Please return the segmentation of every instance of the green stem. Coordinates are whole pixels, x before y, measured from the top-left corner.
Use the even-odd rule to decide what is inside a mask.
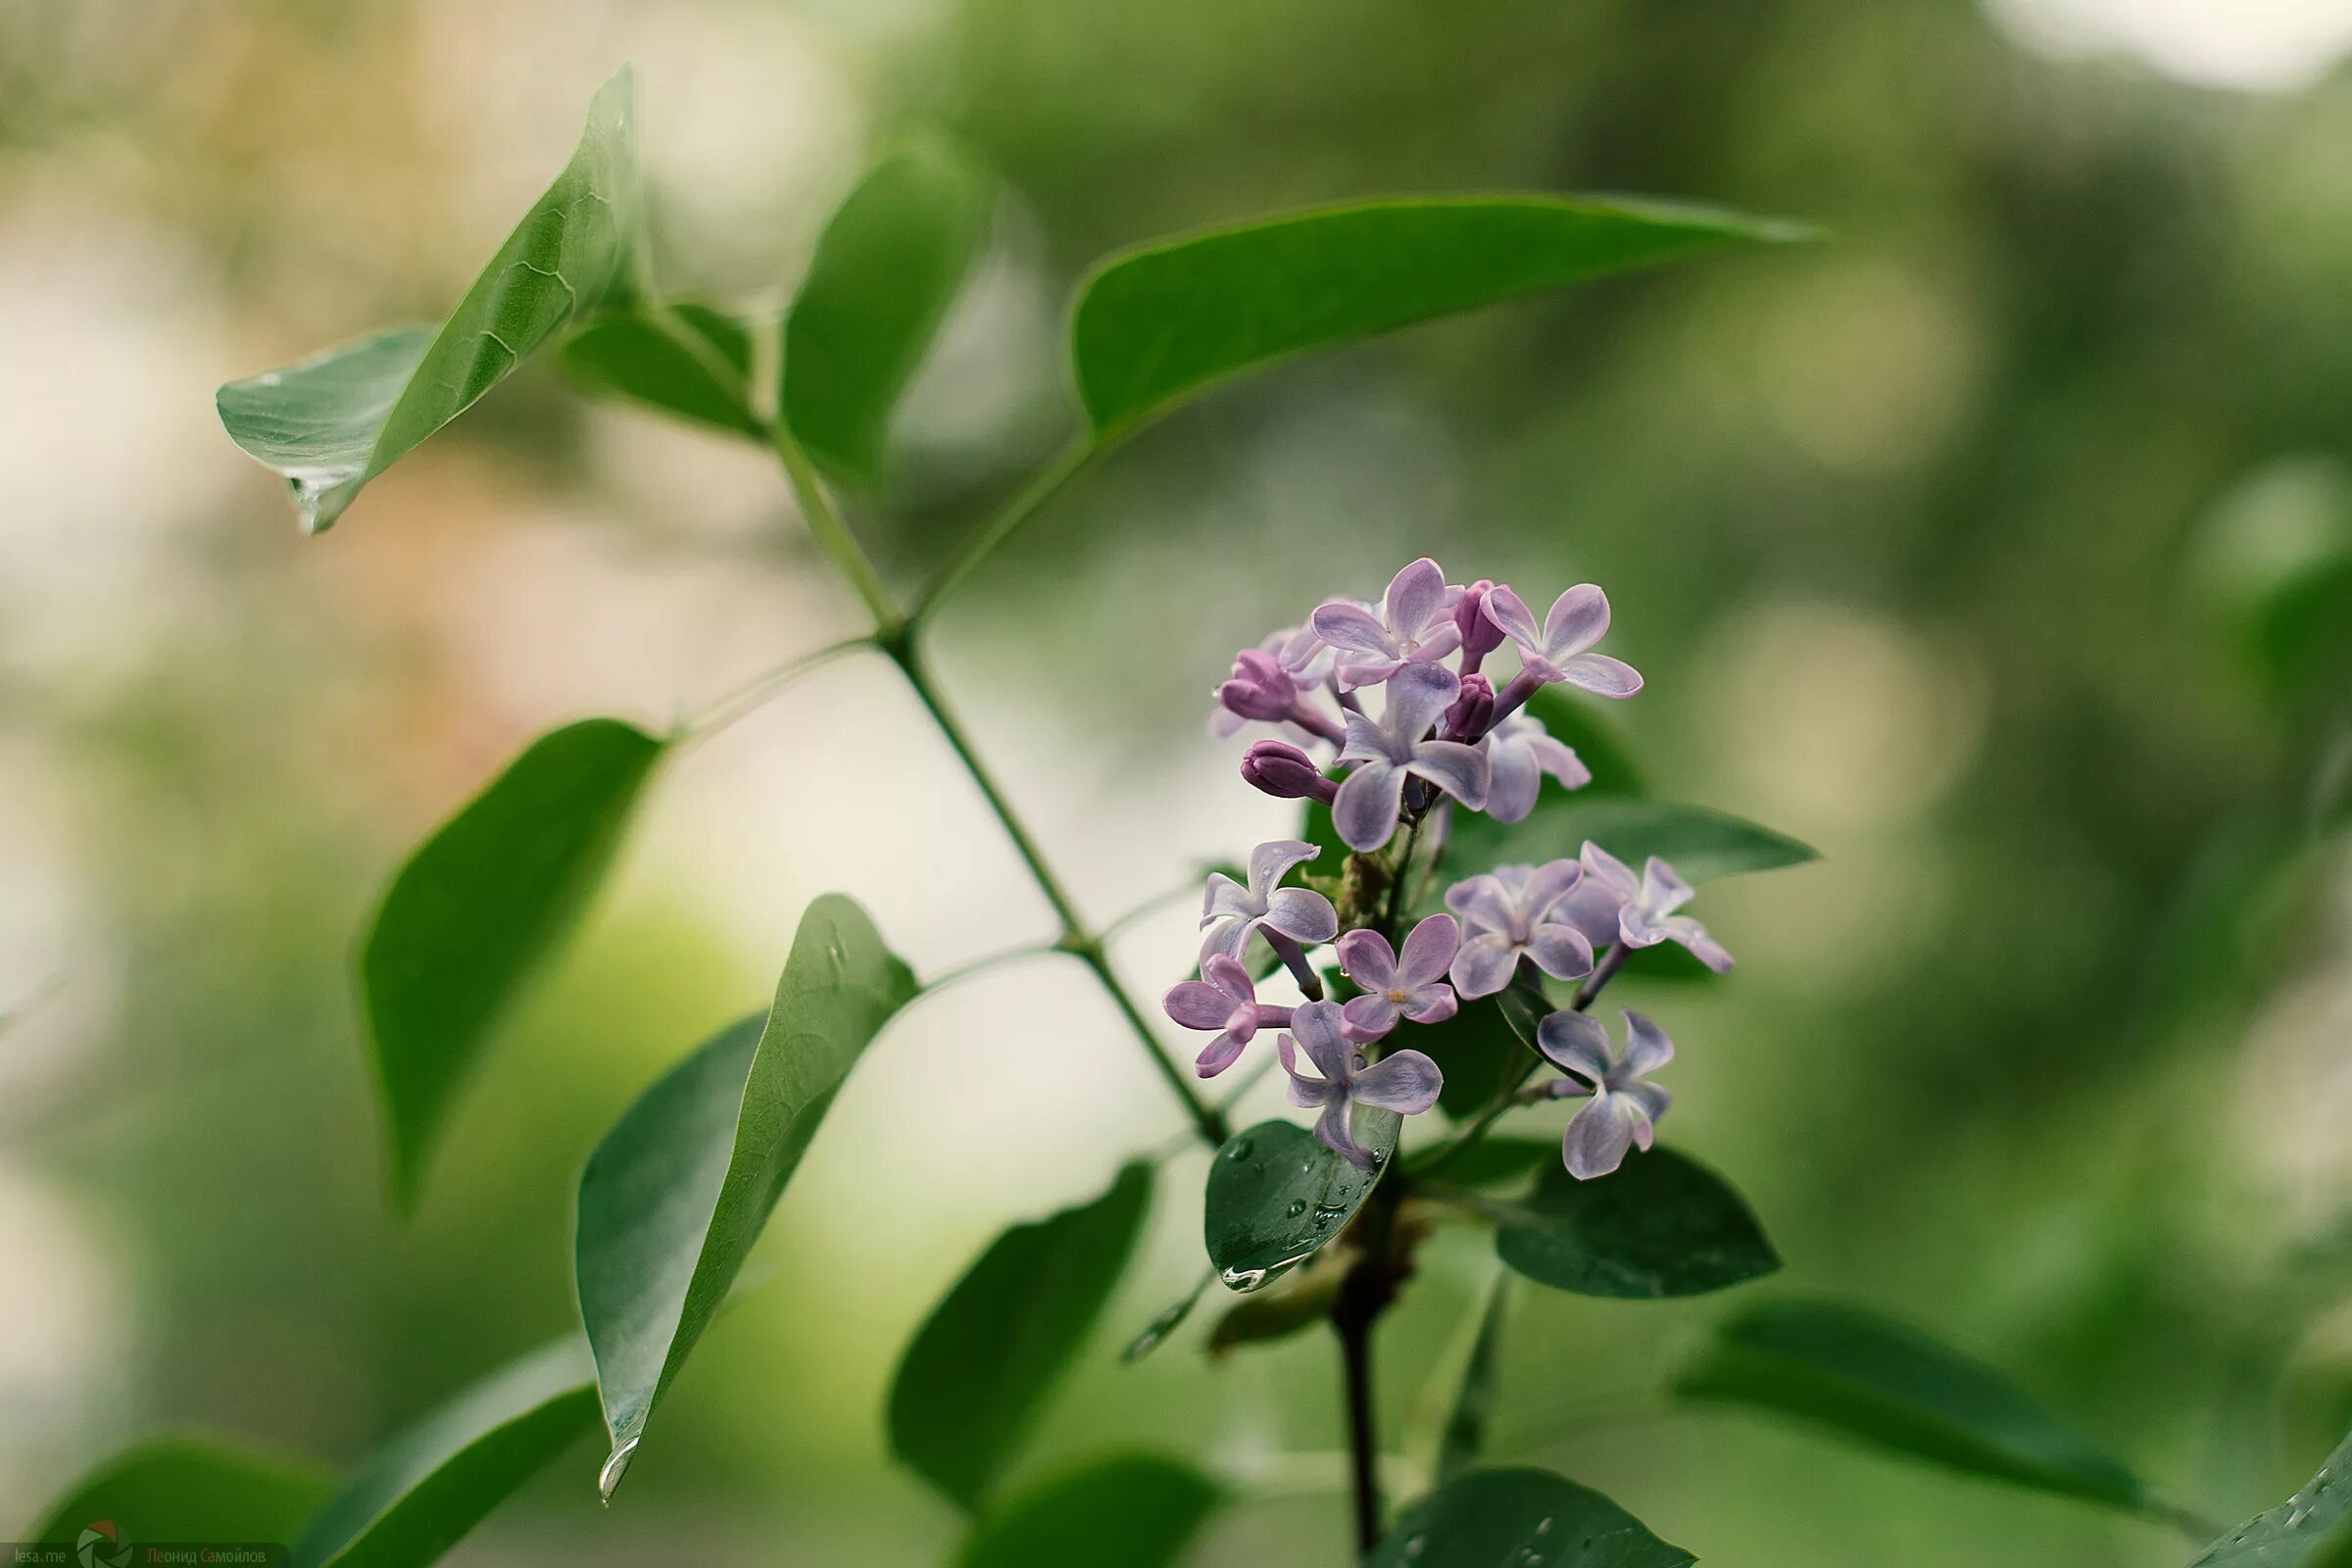
[[[812,536],[848,578],[876,624],[875,641],[886,646],[899,636],[906,625],[871,561],[832,504],[812,465],[779,420],[770,427],[771,442]]]
[[[687,744],[699,743],[742,718],[799,679],[840,656],[875,646],[870,634],[844,640],[796,657],[753,679],[679,725],[679,736]]]
[[[1116,441],[1082,435],[1038,473],[1007,505],[954,551],[917,594],[907,618],[910,624],[919,626],[926,622],[941,603],[1000,545],[1035,514],[1062,486],[1114,445]]]

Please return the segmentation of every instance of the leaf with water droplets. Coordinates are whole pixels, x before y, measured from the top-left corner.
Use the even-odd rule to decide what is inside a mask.
[[[826,894],[805,911],[770,1008],[720,1031],[649,1088],[602,1139],[580,1178],[575,1232],[575,1272],[580,1309],[593,1354],[612,1447],[599,1483],[609,1498],[630,1463],[654,1406],[669,1388],[716,1310],[844,1082],[866,1046],[916,990],[910,970],[887,949],[862,908],[844,896]]]
[[[2306,1485],[2286,1502],[2252,1519],[2214,1544],[2191,1568],[2352,1568],[2352,1437],[2348,1437]]]
[[[1223,1283],[1237,1291],[1255,1290],[1336,1239],[1377,1183],[1379,1172],[1363,1172],[1318,1142],[1306,1128],[1282,1120],[1269,1120],[1233,1136],[1212,1159],[1206,1185],[1203,1225],[1207,1254]],[[1392,1113],[1382,1113],[1385,1137],[1359,1122],[1355,1135],[1367,1151],[1393,1150],[1398,1119]]]
[[[590,1360],[582,1342],[569,1338],[518,1360],[480,1381],[387,1443],[307,1528],[292,1551],[292,1568],[421,1568],[436,1561],[517,1489],[596,1427],[597,1403]]]
[[[490,1035],[522,989],[561,946],[616,852],[640,794],[665,749],[664,743],[615,719],[591,719],[556,730],[534,742],[491,784],[421,845],[397,874],[366,938],[360,972],[364,1008],[388,1126],[393,1191],[399,1207],[414,1208],[434,1140]]]
[[[1661,1541],[1608,1497],[1549,1472],[1529,1468],[1469,1470],[1407,1508],[1367,1561],[1367,1568],[1686,1568],[1697,1560],[1691,1553]]]
[[[1040,1484],[1005,1501],[975,1525],[953,1560],[954,1568],[1073,1568],[1077,1565],[1116,1563],[1117,1568],[1168,1568],[1184,1558],[1198,1531],[1225,1497],[1221,1487],[1187,1464],[1148,1455],[1102,1458]]]
[[[1560,1164],[1547,1167],[1529,1199],[1502,1208],[1496,1230],[1496,1252],[1507,1266],[1541,1284],[1582,1295],[1642,1300],[1708,1293],[1771,1273],[1781,1264],[1751,1212],[1732,1189],[1709,1169],[1663,1147],[1630,1154],[1619,1171],[1593,1181],[1579,1181]]]
[[[1152,1167],[1140,1163],[1126,1166],[1097,1200],[1004,1231],[934,1309],[906,1350],[893,1381],[888,1412],[889,1438],[894,1454],[967,1510],[976,1511],[1015,1457],[1048,1397],[1098,1326],[1143,1228],[1152,1188]]]
[[[2051,1413],[1998,1370],[1889,1320],[1840,1304],[1778,1300],[1751,1307],[1722,1322],[1694,1359],[1676,1374],[1671,1389],[1681,1398],[1741,1405],[1810,1421],[1873,1446],[1963,1471],[2139,1512],[2159,1511],[2147,1486],[2119,1461]]]
[[[283,1542],[292,1539],[333,1492],[333,1480],[311,1461],[258,1451],[221,1440],[188,1435],[143,1441],[104,1461],[53,1503],[40,1523],[24,1533],[25,1542],[74,1544],[94,1520],[112,1520],[138,1541]]]
[[[219,416],[235,444],[287,479],[304,526],[313,533],[330,527],[366,484],[465,411],[543,343],[583,318],[628,278],[636,243],[638,203],[633,74],[624,66],[594,96],[581,141],[567,166],[517,225],[444,324],[395,327],[281,369],[221,386],[216,398]]]
[[[750,383],[754,355],[753,331],[748,322],[705,305],[684,302],[663,306],[641,300],[632,310],[600,314],[564,340],[556,362],[567,379],[588,390],[615,395],[718,430],[762,440],[767,432],[751,403]]]
[[[1241,1296],[1218,1317],[1204,1348],[1211,1356],[1222,1357],[1242,1346],[1279,1343],[1327,1320],[1347,1275],[1359,1254],[1353,1247],[1342,1246],[1324,1249],[1302,1267],[1291,1272],[1266,1289]]]

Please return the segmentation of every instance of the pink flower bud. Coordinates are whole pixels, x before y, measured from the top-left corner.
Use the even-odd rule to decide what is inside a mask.
[[[1474,673],[1462,678],[1459,695],[1445,714],[1442,735],[1446,739],[1474,742],[1486,732],[1494,717],[1495,707],[1495,696],[1491,680],[1482,674]]]
[[[1506,635],[1486,613],[1485,605],[1494,585],[1490,579],[1479,579],[1464,590],[1455,610],[1454,621],[1461,640],[1462,671],[1466,675],[1477,671],[1485,656],[1500,646]]]
[[[1290,718],[1298,705],[1297,685],[1275,658],[1259,649],[1242,651],[1236,658],[1231,678],[1217,688],[1216,697],[1227,710],[1246,719],[1277,722]]]
[[[1329,806],[1337,793],[1337,784],[1324,777],[1306,752],[1283,742],[1268,740],[1251,744],[1243,757],[1240,769],[1245,780],[1263,792],[1281,799],[1312,799]]]

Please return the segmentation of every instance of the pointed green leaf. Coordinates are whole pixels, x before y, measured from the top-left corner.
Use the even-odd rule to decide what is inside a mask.
[[[1580,1182],[1561,1165],[1547,1166],[1528,1200],[1503,1209],[1496,1228],[1496,1250],[1504,1264],[1536,1282],[1577,1294],[1618,1298],[1659,1298],[1708,1293],[1773,1272],[1781,1263],[1751,1213],[1734,1191],[1705,1166],[1664,1148],[1630,1154],[1619,1171],[1599,1179]]]
[[[1508,1315],[1512,1275],[1499,1273],[1491,1287],[1461,1383],[1441,1438],[1434,1473],[1441,1486],[1469,1470],[1483,1453],[1496,1392],[1502,1333]]]
[[[1510,1024],[1498,998],[1480,998],[1462,1002],[1452,1017],[1415,1029],[1411,1044],[1438,1063],[1445,1076],[1438,1104],[1449,1119],[1458,1123],[1475,1117],[1500,1095],[1515,1086],[1534,1056]]]
[[[1211,1162],[1204,1198],[1204,1239],[1208,1257],[1229,1289],[1255,1290],[1336,1239],[1377,1183],[1379,1172],[1363,1173],[1313,1138],[1306,1128],[1279,1119],[1260,1123],[1230,1138]],[[1356,1137],[1367,1151],[1393,1149],[1396,1132],[1394,1113],[1388,1113],[1387,1137],[1364,1143],[1361,1122]]]
[[[1559,684],[1540,687],[1526,705],[1526,713],[1543,723],[1550,736],[1573,749],[1592,779],[1575,794],[1587,800],[1618,796],[1643,797],[1648,794],[1646,778],[1617,723],[1603,711],[1600,701],[1579,698]],[[1557,785],[1546,781],[1540,799],[1550,799]]]
[[[103,1462],[49,1508],[42,1523],[28,1532],[26,1542],[75,1544],[83,1530],[100,1521],[111,1521],[131,1542],[201,1542],[283,1544],[291,1541],[333,1492],[332,1478],[310,1461],[257,1451],[217,1439],[175,1435],[143,1442]]]
[[[1184,1558],[1198,1531],[1224,1498],[1220,1487],[1186,1464],[1144,1454],[1101,1459],[1029,1490],[977,1523],[954,1559],[955,1568],[1062,1568],[1114,1563],[1120,1568],[1169,1568]]]
[[[1502,1186],[1525,1180],[1551,1164],[1563,1161],[1562,1142],[1556,1138],[1489,1134],[1455,1155],[1446,1154],[1446,1146],[1435,1145],[1417,1156],[1408,1156],[1406,1169],[1417,1172],[1443,1160],[1439,1179],[1451,1186],[1474,1189]]]
[[[612,394],[710,427],[763,441],[766,432],[752,405],[750,380],[754,355],[753,331],[746,322],[705,305],[682,303],[664,307],[642,302],[635,310],[599,315],[566,338],[558,351],[558,367],[573,382],[590,391]]]
[[[636,239],[638,196],[632,73],[625,67],[605,83],[591,104],[583,138],[564,170],[521,220],[443,325],[393,328],[296,365],[220,387],[217,399],[220,417],[238,447],[287,478],[304,527],[314,532],[329,528],[367,483],[466,410],[548,339],[586,316],[628,274]]]
[[[619,845],[638,796],[664,750],[663,743],[616,719],[591,719],[544,735],[417,850],[392,882],[366,941],[361,962],[363,1001],[387,1114],[394,1191],[404,1210],[415,1204],[430,1149],[484,1043],[509,1005],[572,929]]]
[[[1675,1376],[1672,1390],[1684,1398],[1737,1404],[1818,1423],[1873,1446],[1968,1472],[2137,1511],[2150,1506],[2150,1492],[2127,1467],[2054,1416],[1999,1371],[1888,1320],[1845,1306],[1784,1300],[1748,1308],[1720,1324],[1694,1360]]]
[[[1132,1253],[1148,1213],[1152,1182],[1152,1166],[1140,1163],[1126,1166],[1101,1198],[1003,1232],[941,1301],[907,1347],[893,1380],[887,1427],[893,1453],[966,1510],[976,1512],[1014,1459],[1047,1399],[1097,1328]]]
[[[435,1562],[516,1490],[596,1426],[597,1408],[591,1364],[582,1342],[568,1338],[510,1364],[467,1389],[386,1444],[307,1529],[293,1551],[293,1568],[420,1568]]]
[[[1549,1472],[1513,1468],[1470,1471],[1407,1508],[1368,1560],[1368,1568],[1522,1568],[1541,1562],[1559,1568],[1686,1568],[1696,1560],[1690,1553],[1658,1540],[1643,1525],[1605,1496]]]
[[[829,221],[785,323],[781,396],[784,422],[807,452],[838,476],[871,484],[880,476],[892,411],[916,370],[988,234],[994,191],[989,177],[951,148],[923,143],[890,156],[867,174]]]
[[[2212,1544],[2191,1568],[2343,1568],[2352,1563],[2352,1437],[2347,1437],[2299,1493],[2282,1504],[2253,1518]]]
[[[599,1485],[609,1498],[626,1469],[652,1411],[708,1326],[853,1066],[879,1030],[916,992],[912,974],[887,948],[860,906],[844,896],[815,899],[803,916],[769,1012],[724,1029],[650,1088],[610,1130],[590,1157],[580,1182],[575,1232],[575,1279],[612,1446]]]
[[[1103,434],[1140,421],[1207,385],[1270,362],[1501,300],[1660,261],[1728,241],[1795,237],[1796,230],[1735,214],[1664,204],[1509,195],[1388,199],[1301,212],[1154,243],[1108,258],[1080,287],[1070,335],[1079,394],[1094,430]]]
[[[1452,864],[1481,867],[1506,863],[1537,863],[1577,856],[1588,839],[1639,871],[1647,856],[1662,856],[1688,881],[1695,884],[1733,875],[1790,866],[1818,858],[1818,852],[1798,841],[1740,818],[1700,807],[1621,797],[1596,797],[1546,790],[1529,818],[1507,825],[1484,815],[1464,812],[1455,815],[1449,854]]]

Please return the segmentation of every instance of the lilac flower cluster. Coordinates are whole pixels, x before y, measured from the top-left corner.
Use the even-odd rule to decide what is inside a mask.
[[[1564,1075],[1520,1099],[1584,1098],[1563,1138],[1563,1162],[1580,1179],[1613,1172],[1633,1146],[1647,1150],[1670,1097],[1648,1077],[1673,1057],[1673,1045],[1650,1019],[1627,1010],[1622,1054],[1585,1009],[1631,950],[1674,941],[1721,973],[1733,959],[1683,907],[1692,892],[1666,861],[1651,856],[1639,875],[1594,842],[1573,858],[1495,867],[1452,882],[1435,911],[1403,929],[1417,877],[1433,892],[1451,812],[1462,808],[1516,823],[1535,811],[1544,776],[1573,791],[1591,782],[1589,769],[1524,707],[1541,686],[1559,683],[1617,700],[1637,694],[1642,677],[1625,662],[1592,651],[1610,623],[1606,595],[1589,583],[1560,593],[1540,624],[1517,592],[1486,580],[1456,586],[1426,557],[1397,571],[1378,605],[1338,599],[1235,658],[1231,677],[1218,686],[1212,729],[1222,737],[1272,724],[1280,735],[1251,743],[1240,763],[1244,779],[1268,795],[1322,803],[1350,859],[1313,887],[1284,880],[1321,853],[1306,841],[1275,840],[1252,850],[1244,881],[1214,872],[1204,894],[1199,977],[1170,988],[1163,1004],[1176,1023],[1213,1035],[1195,1062],[1203,1079],[1230,1069],[1261,1031],[1273,1030],[1295,1104],[1319,1110],[1316,1137],[1359,1167],[1377,1163],[1349,1131],[1355,1104],[1415,1116],[1438,1102],[1444,1071],[1427,1053],[1389,1044],[1400,1026],[1443,1024],[1464,1004],[1513,989],[1550,1010],[1541,979],[1584,983],[1570,1007],[1545,1011],[1536,1031],[1539,1054]],[[1250,958],[1253,936],[1294,979],[1303,1000],[1294,1006],[1260,1002]],[[1349,996],[1328,1001],[1313,953],[1328,944]],[[1508,643],[1518,667],[1499,687],[1484,665]],[[1400,822],[1410,830],[1400,849],[1390,851]]]

